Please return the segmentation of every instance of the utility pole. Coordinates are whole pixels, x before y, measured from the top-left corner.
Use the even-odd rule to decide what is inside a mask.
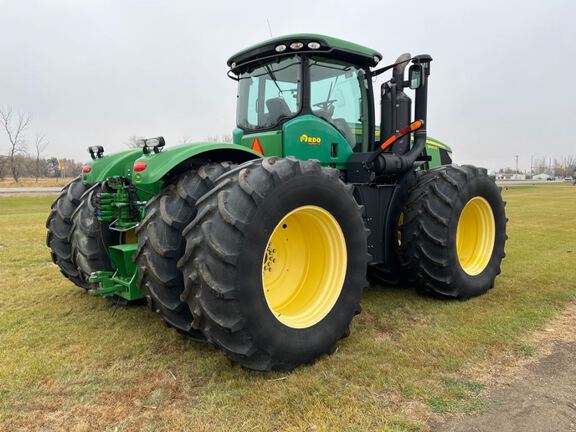
[[[519,173],[518,168],[518,163],[519,155],[515,155],[516,163],[516,171],[515,171],[517,175]]]

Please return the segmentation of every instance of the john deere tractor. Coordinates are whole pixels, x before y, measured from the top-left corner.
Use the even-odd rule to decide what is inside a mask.
[[[298,34],[270,39],[241,51],[228,59],[228,76],[238,82],[237,125],[233,132],[233,143],[197,143],[166,148],[163,137],[142,140],[141,147],[105,156],[102,146],[90,147],[91,161],[84,166],[82,175],[64,188],[54,203],[46,227],[53,260],[67,278],[91,294],[122,303],[145,299],[166,323],[193,339],[210,341],[241,366],[257,370],[289,370],[333,352],[338,341],[348,335],[352,318],[360,312],[360,295],[369,282],[412,285],[422,292],[441,298],[467,299],[492,289],[504,255],[506,218],[501,192],[483,168],[453,164],[451,148],[427,136],[427,97],[431,56],[402,54],[393,65],[377,68],[383,56],[373,49],[324,35]],[[392,76],[375,90],[373,78],[389,71]],[[374,92],[380,95],[380,119],[375,119]],[[414,90],[414,102],[405,92]]]

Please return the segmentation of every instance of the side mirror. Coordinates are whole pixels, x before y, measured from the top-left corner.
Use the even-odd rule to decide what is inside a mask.
[[[421,64],[414,64],[410,67],[409,72],[409,87],[414,90],[419,88],[422,86],[423,68]]]

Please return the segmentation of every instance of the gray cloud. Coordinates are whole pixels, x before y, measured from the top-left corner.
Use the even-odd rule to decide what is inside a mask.
[[[299,32],[318,32],[354,41],[382,51],[385,63],[392,63],[401,52],[429,53],[434,57],[429,103],[429,134],[454,147],[456,161],[492,167],[513,166],[515,154],[520,154],[520,167],[528,168],[531,155],[554,157],[576,152],[575,140],[569,131],[576,91],[571,81],[576,60],[574,55],[576,2],[570,1],[415,1],[402,3],[387,1],[346,2],[330,1],[255,2],[129,1],[0,1],[0,103],[33,113],[32,131],[43,132],[52,143],[49,153],[85,160],[87,145],[103,144],[108,151],[121,150],[130,135],[163,136],[174,145],[184,136],[200,141],[209,135],[230,133],[235,123],[235,83],[227,78],[225,61],[232,53],[268,37],[267,17],[275,35]],[[0,135],[0,151],[6,152],[7,141]]]

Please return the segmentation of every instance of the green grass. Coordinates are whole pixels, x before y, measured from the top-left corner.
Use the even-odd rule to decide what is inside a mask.
[[[65,280],[51,263],[46,245],[44,224],[52,197],[0,198],[0,430],[131,430],[160,431],[188,430],[203,431],[258,430],[371,430],[416,431],[428,430],[424,419],[429,413],[480,412],[487,408],[480,377],[475,378],[471,368],[495,362],[503,352],[524,356],[536,354],[527,340],[530,333],[543,327],[563,306],[576,297],[576,187],[564,185],[506,189],[507,210],[510,218],[507,257],[496,285],[487,295],[465,302],[445,302],[419,296],[412,290],[372,287],[365,292],[362,314],[353,321],[352,335],[341,343],[336,354],[290,373],[253,373],[231,365],[224,355],[208,345],[192,343],[162,325],[158,318],[144,307],[117,308],[104,299],[92,298]]]

